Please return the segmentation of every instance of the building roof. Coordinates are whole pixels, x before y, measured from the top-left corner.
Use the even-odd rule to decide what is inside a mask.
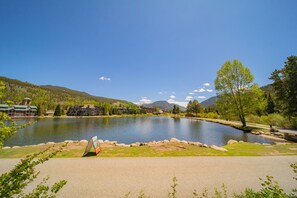
[[[0,104],[0,110],[3,111],[8,111],[12,110],[19,111],[26,111],[30,110],[33,111],[37,111],[37,107],[35,106],[19,105],[14,105],[10,106],[6,104]]]

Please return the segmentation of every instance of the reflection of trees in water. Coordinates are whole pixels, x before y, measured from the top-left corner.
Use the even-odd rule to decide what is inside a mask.
[[[172,118],[175,123],[178,123],[182,120],[180,118]]]
[[[174,137],[185,140],[202,142],[208,144],[215,144],[219,146],[227,143],[227,141],[231,139],[255,142],[266,142],[269,140],[254,135],[245,133],[230,127],[217,124],[189,119],[172,118],[162,117],[124,117],[120,118],[52,118],[42,119],[38,122],[26,128],[19,131],[13,136],[6,141],[8,146],[44,143],[51,141],[56,142],[61,142],[65,140],[76,140],[87,139],[96,135],[101,139],[117,140],[121,142],[151,141],[155,140],[168,139]]]

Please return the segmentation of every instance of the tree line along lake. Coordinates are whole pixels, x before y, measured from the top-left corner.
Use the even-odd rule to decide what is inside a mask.
[[[161,117],[155,116],[157,117],[114,117],[96,118],[92,117],[84,118],[48,118],[40,119],[35,123],[25,128],[21,129],[11,137],[7,139],[4,143],[5,146],[14,146],[35,145],[40,143],[55,142],[62,142],[66,140],[78,140],[87,139],[87,140],[93,136],[98,136],[99,139],[116,141],[128,144],[136,142],[142,142],[157,141],[174,138],[182,140],[199,142],[211,145],[221,146],[227,144],[228,140],[232,139],[240,141],[264,143],[273,143],[273,141],[269,139],[240,131],[231,127],[214,123],[204,121],[200,121],[192,119],[179,118]],[[16,119],[17,123],[21,124],[30,121],[27,119]]]

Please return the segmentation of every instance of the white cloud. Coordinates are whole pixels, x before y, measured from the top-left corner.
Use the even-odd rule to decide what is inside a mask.
[[[175,103],[175,100],[173,99],[168,99],[167,102],[170,103]]]
[[[172,95],[169,97],[172,99],[176,98],[176,96]]]
[[[188,104],[188,102],[178,102],[178,101],[171,102],[172,104],[176,104],[186,108]],[[170,103],[170,102],[169,103]]]
[[[167,102],[171,104],[176,104],[186,108],[188,104],[188,102],[182,102],[176,101],[172,99],[167,100]]]
[[[212,89],[208,89],[205,91],[209,92],[213,92],[213,90]]]
[[[103,76],[102,75],[99,79],[103,81],[110,81],[111,79],[111,78]]]
[[[190,92],[189,95],[194,95],[194,93]]]
[[[204,83],[203,86],[206,86],[204,87],[209,86],[210,86],[210,83]]]
[[[197,90],[192,91],[198,93],[205,92],[205,89],[202,88],[198,90]]]
[[[140,106],[144,104],[148,104],[152,103],[152,101],[146,97],[141,97],[141,99],[137,102],[135,102],[133,103]]]
[[[173,92],[170,93],[175,94],[174,90]]]
[[[201,99],[205,99],[207,97],[203,96],[199,96],[196,98]]]
[[[193,99],[193,97],[192,96],[188,96],[184,99],[187,101],[189,101]]]

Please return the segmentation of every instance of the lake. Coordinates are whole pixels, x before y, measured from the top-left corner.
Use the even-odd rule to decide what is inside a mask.
[[[225,145],[229,139],[248,141],[246,142],[273,143],[271,140],[235,129],[231,127],[214,123],[203,121],[199,121],[191,119],[163,117],[129,117],[107,118],[90,118],[50,118],[40,119],[32,125],[26,128],[20,130],[15,134],[4,142],[4,146],[16,146],[31,145],[50,142],[62,142],[66,140],[78,140],[87,139],[87,140],[93,136],[98,136],[99,139],[108,140],[112,140],[127,144],[137,142],[147,142],[155,140],[157,141],[174,138],[190,141],[198,141],[210,145],[214,144],[220,146]],[[17,123],[24,123],[29,120],[18,120]]]

